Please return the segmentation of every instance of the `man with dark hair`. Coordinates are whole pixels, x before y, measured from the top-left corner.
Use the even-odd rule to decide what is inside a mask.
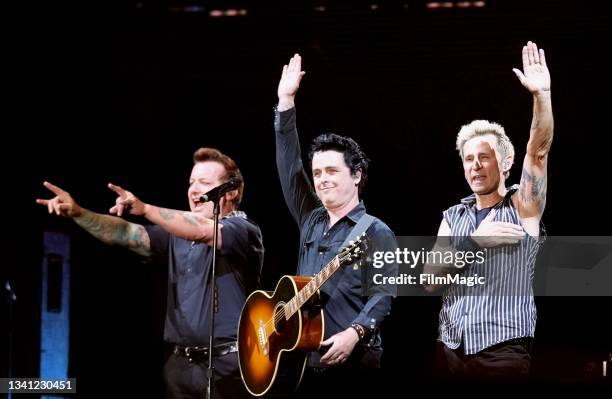
[[[395,237],[392,231],[381,221],[366,214],[365,206],[358,198],[366,182],[369,161],[354,139],[333,134],[321,135],[313,141],[310,152],[311,169],[314,185],[313,191],[302,162],[296,125],[295,96],[304,73],[301,69],[301,58],[297,53],[283,69],[278,88],[278,104],[275,121],[277,166],[286,203],[300,230],[300,248],[298,270],[299,275],[313,276],[335,256],[355,226],[364,218],[372,218],[371,224],[367,225],[366,232],[371,241],[371,251],[393,251],[395,247]],[[337,272],[321,289],[322,303],[324,311],[324,339],[321,352],[310,354],[308,364],[310,368],[303,391],[307,397],[309,389],[324,386],[328,390],[340,385],[346,394],[360,395],[373,386],[364,387],[348,383],[349,379],[359,379],[359,370],[367,369],[370,378],[373,369],[379,368],[382,349],[379,326],[390,311],[393,292],[365,292],[360,269],[349,266]],[[380,271],[385,274],[395,274],[396,264],[388,264]]]
[[[359,172],[361,176],[358,185],[358,194],[361,194],[367,182],[367,170],[369,165],[369,161],[357,143],[351,138],[338,135],[333,133],[323,134],[315,138],[312,143],[310,148],[309,157],[311,163],[315,152],[334,151],[343,153],[345,164],[349,167],[351,175],[355,175]]]
[[[114,216],[98,214],[79,206],[67,192],[47,182],[43,184],[57,196],[49,200],[37,199],[38,204],[47,206],[50,213],[72,218],[77,224],[102,242],[125,247],[145,257],[158,259],[168,264],[168,292],[164,338],[173,347],[163,371],[168,398],[203,398],[207,384],[208,351],[210,324],[210,306],[213,296],[210,287],[213,232],[213,203],[200,201],[201,196],[231,178],[242,180],[241,172],[231,158],[212,148],[202,148],[194,153],[194,163],[187,192],[190,212],[171,210],[144,203],[131,193],[111,183],[108,187],[119,195],[110,212],[119,216],[125,213],[145,217],[156,226],[142,226]],[[238,209],[244,186],[243,181],[239,188],[225,194],[220,202],[220,218],[218,236],[217,279],[218,312],[215,318],[214,345],[212,349],[215,369],[215,398],[249,397],[240,380],[237,358],[236,335],[239,316],[246,297],[259,286],[264,251],[259,227]]]

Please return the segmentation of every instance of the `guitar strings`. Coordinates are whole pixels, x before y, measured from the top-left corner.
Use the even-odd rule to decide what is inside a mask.
[[[269,335],[272,331],[268,331],[268,329],[271,325],[274,326],[284,318],[286,318],[286,304],[282,308],[282,312],[275,312],[273,319],[268,320],[264,325],[265,332]],[[337,259],[341,265],[344,261],[351,259],[350,249],[345,249],[333,258],[326,266],[327,267],[332,264]],[[292,300],[296,298],[296,296],[293,297]]]

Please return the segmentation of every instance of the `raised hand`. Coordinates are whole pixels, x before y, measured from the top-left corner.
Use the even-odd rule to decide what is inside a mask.
[[[48,207],[49,214],[50,214],[55,212],[58,216],[71,217],[71,218],[78,217],[82,214],[82,209],[74,200],[69,193],[46,181],[42,184],[56,196],[51,199],[36,199],[36,203]]]
[[[523,239],[526,233],[520,225],[506,222],[499,222],[493,221],[497,212],[493,208],[486,217],[482,221],[477,229],[471,234],[471,238],[482,248],[487,247],[492,247],[501,245],[514,244],[518,243],[522,239]]]
[[[516,68],[512,68],[514,72],[520,80],[521,84],[529,90],[533,94],[550,92],[551,82],[550,74],[546,64],[546,61],[543,49],[538,49],[536,44],[530,41],[523,47],[522,52],[523,72]]]
[[[109,211],[112,214],[114,214],[121,217],[125,211],[129,214],[141,216],[145,214],[145,204],[139,199],[135,195],[119,186],[109,183],[108,188],[115,192],[118,195],[115,206],[111,207]]]
[[[299,88],[300,82],[305,73],[306,72],[301,70],[301,57],[299,54],[295,54],[290,60],[288,64],[283,66],[282,74],[279,83],[277,92],[279,100],[279,105],[284,104],[293,106],[295,96]]]

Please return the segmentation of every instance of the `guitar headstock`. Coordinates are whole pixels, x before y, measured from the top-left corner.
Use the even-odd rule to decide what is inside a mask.
[[[341,265],[353,263],[357,261],[361,260],[366,257],[367,253],[369,239],[365,232],[359,235],[353,240],[349,241],[349,245],[343,248],[338,255]]]

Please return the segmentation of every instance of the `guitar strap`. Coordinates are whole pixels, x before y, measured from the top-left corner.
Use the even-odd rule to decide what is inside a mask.
[[[366,213],[364,213],[350,232],[341,246],[341,248],[345,248],[349,243],[349,241],[354,240],[360,235],[368,229],[375,219],[376,218]]]
[[[366,213],[365,212],[346,237],[339,249],[346,248],[351,240],[356,240],[356,238],[366,231],[374,221],[376,218]],[[321,289],[322,291],[331,296],[341,279],[342,271],[340,271],[329,280],[326,283]]]

